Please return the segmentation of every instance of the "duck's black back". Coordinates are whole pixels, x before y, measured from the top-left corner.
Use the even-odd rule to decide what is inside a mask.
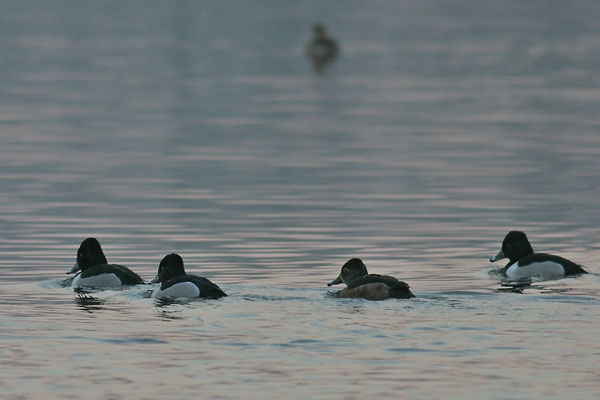
[[[548,261],[557,263],[562,265],[565,271],[565,275],[587,274],[587,272],[579,265],[569,260],[559,256],[543,253],[535,253],[524,257],[519,260],[519,266],[522,267],[529,265],[533,263],[548,262]]]
[[[410,291],[409,285],[391,276],[374,274],[369,274],[357,278],[351,281],[348,285],[348,290],[367,284],[382,283],[390,287],[389,296],[393,298],[411,298],[416,296]]]

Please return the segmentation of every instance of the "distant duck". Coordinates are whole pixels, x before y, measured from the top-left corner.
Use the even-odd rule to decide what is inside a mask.
[[[313,25],[313,37],[306,47],[306,55],[312,62],[314,70],[319,73],[323,71],[326,65],[330,63],[336,59],[340,51],[337,42],[333,39],[327,36],[326,30],[324,26],[320,24]]]
[[[176,298],[206,298],[217,299],[228,295],[208,279],[199,276],[189,275],[185,274],[183,259],[177,254],[172,253],[166,256],[161,260],[157,275],[150,283],[161,283],[160,287],[156,288],[152,294],[152,298],[163,298],[167,297]]]
[[[98,240],[94,238],[87,238],[81,244],[78,250],[76,262],[74,266],[67,274],[82,271],[72,279],[71,287],[78,287],[109,288],[119,287],[123,285],[130,285],[143,284],[144,282],[141,277],[126,267],[115,264],[108,264]]]
[[[494,262],[507,257],[509,260],[508,264],[499,271],[507,275],[508,279],[516,281],[534,277],[553,278],[587,273],[581,266],[559,256],[542,253],[534,253],[533,249],[524,233],[519,231],[510,231],[503,240],[502,247],[497,255],[490,258],[490,262]]]
[[[363,262],[357,258],[353,258],[346,262],[342,267],[340,275],[334,280],[327,285],[330,286],[345,283],[348,287],[336,292],[336,296],[342,298],[362,298],[370,300],[381,300],[391,298],[406,299],[415,297],[413,293],[409,290],[409,285],[391,276],[372,274],[368,274],[367,269]]]

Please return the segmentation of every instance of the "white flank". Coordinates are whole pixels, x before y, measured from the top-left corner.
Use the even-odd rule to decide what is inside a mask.
[[[542,262],[533,263],[523,267],[518,267],[518,262],[509,267],[506,273],[507,277],[511,280],[518,280],[533,277],[551,277],[564,276],[564,268],[558,263],[551,261],[546,261]]]
[[[78,274],[73,280],[71,286],[74,287],[86,287],[103,288],[120,287],[121,283],[120,279],[113,273],[108,273],[85,278],[81,278],[81,274]]]
[[[194,283],[190,282],[182,282],[171,286],[161,291],[160,287],[156,288],[152,294],[152,298],[172,297],[173,298],[194,298],[200,296],[200,290]]]

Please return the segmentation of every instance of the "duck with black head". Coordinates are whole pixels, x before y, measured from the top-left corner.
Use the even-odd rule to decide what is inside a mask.
[[[313,27],[313,38],[306,46],[306,55],[312,63],[314,71],[317,73],[322,73],[327,65],[335,60],[338,56],[340,52],[338,43],[333,39],[327,35],[325,26],[321,24],[315,24]]]
[[[114,264],[109,264],[97,239],[93,238],[87,238],[81,244],[77,252],[77,259],[73,268],[66,273],[69,274],[82,271],[74,277],[71,283],[71,287],[111,288],[119,287],[123,285],[130,285],[143,284],[144,282],[142,278],[125,266]]]
[[[410,291],[409,285],[393,277],[384,275],[373,274],[369,274],[366,267],[362,261],[356,257],[348,261],[342,266],[340,275],[334,280],[327,284],[330,286],[344,283],[347,287],[335,293],[336,296],[342,298],[362,298],[370,300],[381,300],[391,298],[408,299],[416,296]]]
[[[510,231],[503,240],[501,249],[496,256],[491,257],[489,261],[494,262],[506,258],[509,260],[506,266],[500,270],[500,273],[505,274],[508,279],[516,281],[529,279],[535,277],[540,278],[553,279],[571,275],[584,274],[588,273],[581,266],[571,261],[559,256],[543,253],[535,253],[525,233],[520,231]]]
[[[160,262],[157,275],[150,283],[162,283],[152,293],[152,298],[206,298],[215,299],[228,296],[221,288],[206,278],[192,275],[185,274],[183,259],[178,254],[172,253],[164,257]]]

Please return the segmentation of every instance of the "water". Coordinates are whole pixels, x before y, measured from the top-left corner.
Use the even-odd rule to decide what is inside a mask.
[[[0,14],[0,220],[3,228],[0,234],[0,386],[5,399],[54,398],[177,399],[192,398],[350,398],[396,396],[411,398],[598,398],[600,290],[599,266],[600,122],[600,31],[598,2],[490,2],[429,1],[410,4],[382,1],[342,2],[233,2],[208,4],[186,1],[77,2],[5,1]],[[87,236],[98,236],[109,261],[125,264],[150,281],[162,257],[171,251],[182,254],[189,272],[207,276],[230,294],[221,300],[162,303],[148,298],[150,286],[78,294],[63,284],[80,242]],[[498,251],[502,238],[510,229],[526,230],[535,250],[556,253],[585,265],[590,275],[534,284],[516,293],[501,286],[486,260]],[[410,284],[417,299],[375,302],[332,298],[326,285],[350,257],[361,257],[371,272],[394,275]],[[342,57],[321,76],[314,76],[302,53],[314,21],[323,21],[342,46]]]

